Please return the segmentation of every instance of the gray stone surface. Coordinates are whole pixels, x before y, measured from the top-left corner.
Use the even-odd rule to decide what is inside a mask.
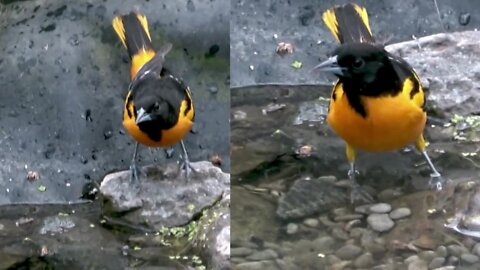
[[[130,171],[117,172],[106,176],[100,187],[100,192],[106,200],[106,206],[104,210],[107,215],[115,215],[126,212],[121,218],[132,224],[144,224],[153,229],[158,229],[165,227],[181,226],[186,224],[205,209],[214,205],[230,187],[230,176],[208,162],[198,162],[190,164],[197,171],[190,173],[190,179],[185,179],[183,172],[179,175],[178,164],[168,164],[164,166],[148,166],[141,169],[140,189],[132,188],[130,177]]]

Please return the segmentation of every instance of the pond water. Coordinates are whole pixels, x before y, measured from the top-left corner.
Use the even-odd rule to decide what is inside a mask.
[[[421,155],[411,147],[390,153],[360,153],[358,159],[359,181],[375,198],[375,204],[350,204],[347,177],[348,164],[344,155],[344,143],[333,133],[325,122],[331,86],[293,85],[264,85],[232,89],[231,131],[232,167],[232,262],[237,269],[433,269],[448,266],[440,269],[477,269],[480,253],[478,233],[478,181],[480,160],[477,155],[478,128],[469,117],[459,120],[442,118],[439,113],[430,112],[425,135],[430,144],[427,151],[448,182],[447,187],[441,193],[428,188],[429,170]]]

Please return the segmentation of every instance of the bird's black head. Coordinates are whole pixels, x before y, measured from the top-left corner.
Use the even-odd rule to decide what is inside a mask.
[[[337,48],[333,53],[332,57],[318,65],[314,69],[335,74],[345,84],[355,84],[359,91],[368,91],[373,88],[387,90],[395,87],[399,79],[397,74],[391,62],[391,56],[381,47],[366,43],[346,43]]]
[[[136,112],[136,123],[140,126],[152,125],[167,129],[174,125],[175,121],[176,111],[166,98],[162,97],[162,90],[159,86],[159,80],[155,79],[149,79],[141,82],[138,86],[140,90],[135,91],[134,94],[133,99]]]

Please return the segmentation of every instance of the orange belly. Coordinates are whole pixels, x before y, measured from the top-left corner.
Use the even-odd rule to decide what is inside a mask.
[[[331,99],[327,122],[335,132],[353,148],[371,152],[390,151],[399,149],[415,142],[421,135],[426,123],[426,113],[407,94],[402,92],[398,96],[392,97],[388,96],[375,98],[361,98],[367,113],[366,119],[354,111],[354,110],[349,104],[346,96],[341,87],[337,87],[336,96],[336,100]]]
[[[186,136],[191,129],[193,125],[192,121],[186,117],[181,117],[178,122],[175,126],[169,129],[161,130],[161,127],[159,127],[159,132],[161,132],[161,141],[155,141],[149,138],[147,134],[143,133],[135,123],[134,119],[128,118],[125,114],[128,112],[124,111],[124,119],[123,124],[126,129],[136,141],[140,142],[140,143],[150,147],[168,147],[173,145],[179,142],[182,138]]]

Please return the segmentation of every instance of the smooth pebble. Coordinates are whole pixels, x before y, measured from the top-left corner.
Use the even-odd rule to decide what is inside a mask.
[[[367,221],[367,222],[373,230],[379,232],[383,232],[388,231],[393,228],[395,224],[390,218],[387,214],[372,214],[368,216]]]
[[[408,208],[399,208],[394,210],[389,214],[390,218],[394,219],[399,219],[407,217],[411,215],[411,210]]]
[[[392,208],[390,204],[384,203],[378,203],[373,205],[369,207],[370,212],[380,214],[386,213],[390,212]]]

